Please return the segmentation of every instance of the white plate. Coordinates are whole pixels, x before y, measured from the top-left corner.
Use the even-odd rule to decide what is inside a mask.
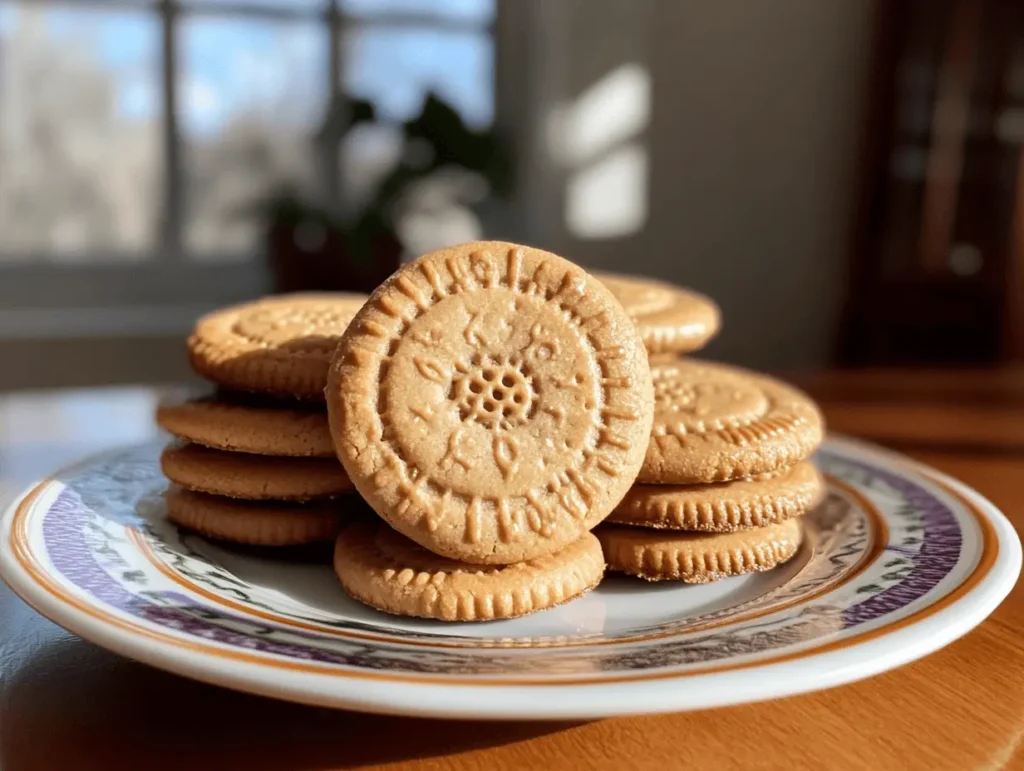
[[[282,560],[227,548],[178,531],[164,519],[156,445],[123,450],[85,463],[34,487],[6,512],[0,525],[0,573],[13,589],[43,615],[101,646],[173,672],[233,688],[314,704],[388,713],[481,718],[579,718],[700,708],[760,700],[828,687],[878,673],[930,653],[970,630],[992,612],[1013,586],[1020,570],[1021,548],[1012,526],[990,503],[958,482],[898,456],[850,441],[830,440],[816,457],[831,487],[826,503],[805,517],[806,543],[793,562],[773,571],[702,586],[652,584],[613,575],[585,598],[523,619],[479,624],[443,624],[388,616],[351,601],[342,592],[325,560]]]

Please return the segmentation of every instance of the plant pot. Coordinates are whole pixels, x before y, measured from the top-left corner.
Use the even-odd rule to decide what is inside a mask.
[[[369,293],[399,267],[402,253],[401,244],[390,234],[384,232],[371,238],[369,256],[353,254],[347,234],[334,228],[317,225],[311,237],[309,225],[278,225],[270,229],[267,240],[267,255],[273,278],[273,293],[285,293],[307,291],[344,291]]]

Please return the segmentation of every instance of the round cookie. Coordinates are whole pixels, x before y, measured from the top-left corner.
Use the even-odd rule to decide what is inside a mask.
[[[366,299],[365,295],[346,293],[301,293],[267,297],[253,302],[221,309],[199,319],[188,341],[189,358],[193,369],[200,375],[225,388],[322,401],[330,361],[338,341],[352,318]]]
[[[305,457],[335,457],[325,409],[320,405],[297,401],[279,402],[269,399],[246,399],[233,396],[219,395],[201,399],[159,405],[156,414],[157,423],[165,430],[179,438],[205,446],[228,451],[263,455]]]
[[[609,569],[634,575],[651,581],[677,580],[689,583],[706,583],[730,576],[771,569],[793,558],[804,539],[801,518],[794,518],[763,527],[726,533],[690,533],[662,531],[618,525],[604,525],[595,532],[601,543]]]
[[[724,532],[763,526],[801,515],[821,501],[825,491],[824,479],[811,461],[802,461],[794,466],[777,472],[729,482],[693,486],[671,485],[635,485],[606,521],[637,526],[688,531]]]
[[[650,484],[702,484],[733,480],[774,471],[793,465],[809,456],[822,441],[823,419],[815,403],[805,394],[771,377],[720,364],[692,359],[656,360],[651,366],[655,393],[655,414],[652,435],[645,460],[637,481]]]
[[[702,347],[718,332],[721,322],[720,312],[716,304],[706,296],[662,281],[602,272],[591,273],[608,287],[635,321],[649,353],[653,355],[670,352],[681,353],[696,351]]]
[[[346,592],[355,599],[388,613],[453,621],[481,621],[518,617],[558,605],[580,596],[599,584],[604,574],[604,560],[599,541],[589,532],[555,554],[508,566],[484,567],[455,561],[432,554],[379,521],[353,524],[343,529],[336,543],[334,563],[336,572]]]
[[[332,434],[339,457],[363,498],[395,529],[439,555],[477,564],[511,564],[559,551],[606,517],[632,484],[647,446],[653,403],[647,355],[634,325],[608,290],[575,265],[551,253],[503,242],[475,242],[437,251],[404,266],[377,289],[353,321],[337,350],[326,391]]]
[[[170,444],[163,452],[160,459],[162,471],[168,479],[186,489],[234,498],[253,500],[276,500],[299,501],[333,497],[351,490],[352,484],[336,458],[291,458],[228,452],[209,448],[195,444]]]
[[[244,544],[267,546],[285,546],[315,543],[332,540],[340,530],[344,520],[343,512],[337,505],[323,506],[280,503],[276,504],[237,500],[172,488],[165,493],[168,520],[179,526],[210,538]]]

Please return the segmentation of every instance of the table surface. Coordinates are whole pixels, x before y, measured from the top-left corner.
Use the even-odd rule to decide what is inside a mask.
[[[192,768],[301,769],[379,768],[383,769],[650,768],[1009,769],[1024,769],[1024,593],[1018,586],[990,619],[963,639],[924,659],[881,676],[831,690],[762,704],[700,712],[576,723],[467,723],[373,716],[298,706],[208,686],[134,663],[82,641],[39,616],[0,584],[0,770],[69,768],[136,769]],[[822,402],[831,430],[864,437],[901,450],[972,485],[1004,511],[1018,529],[1024,524],[1024,372],[835,372],[799,381]],[[0,395],[0,502],[39,476],[97,449],[156,436],[150,418],[158,393],[146,388]]]

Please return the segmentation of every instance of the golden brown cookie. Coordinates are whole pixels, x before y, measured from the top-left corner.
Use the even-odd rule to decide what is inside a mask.
[[[326,390],[332,433],[337,451],[356,487],[373,508],[396,529],[433,552],[464,561],[483,564],[510,564],[550,554],[573,542],[607,516],[632,484],[649,440],[652,400],[647,355],[634,325],[606,288],[579,268],[554,254],[503,242],[475,242],[434,252],[402,267],[377,290],[356,317],[339,345]]]
[[[808,457],[822,441],[823,419],[815,403],[805,394],[771,377],[720,364],[692,359],[652,361],[652,373],[655,391],[655,415],[652,436],[638,482],[652,484],[701,484],[733,480],[782,469]]]
[[[333,497],[352,490],[352,484],[336,458],[290,458],[229,452],[208,448],[200,445],[174,443],[165,448],[160,458],[162,471],[168,479],[186,489],[234,498],[253,500],[276,500],[299,501]]]
[[[337,535],[345,518],[340,503],[322,504],[274,503],[235,500],[171,487],[165,494],[168,519],[183,528],[194,531],[211,538],[245,544],[269,546],[286,546],[330,541]]]
[[[690,583],[706,583],[733,575],[768,570],[789,560],[797,553],[803,538],[802,519],[797,517],[763,527],[726,533],[688,533],[606,524],[594,531],[602,545],[609,569],[629,573],[652,581],[678,580]]]
[[[200,319],[188,341],[189,356],[193,368],[200,375],[225,388],[322,401],[330,361],[338,340],[366,298],[359,294],[342,293],[330,294],[301,293],[267,297],[257,301],[218,310]]]
[[[487,567],[455,561],[434,555],[379,521],[353,524],[343,529],[338,538],[335,550],[335,570],[346,592],[355,599],[388,613],[453,621],[483,621],[522,616],[561,604],[579,596],[598,585],[605,571],[600,542],[589,532],[554,554],[507,566]]]
[[[306,457],[335,457],[325,409],[322,404],[294,400],[282,401],[221,394],[213,397],[158,405],[156,421],[165,430],[181,439],[217,449],[263,455]]]
[[[711,299],[698,293],[658,280],[595,271],[593,275],[608,287],[635,321],[649,353],[653,355],[668,352],[684,353],[700,350],[720,329],[720,310]]]
[[[811,461],[804,461],[781,471],[729,482],[687,486],[677,485],[635,485],[609,517],[608,522],[647,527],[689,531],[725,532],[767,525],[800,515],[819,503],[825,492],[824,480]]]

